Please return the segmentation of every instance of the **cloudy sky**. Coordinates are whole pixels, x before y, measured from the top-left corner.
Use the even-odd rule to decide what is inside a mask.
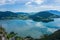
[[[34,12],[46,10],[59,10],[60,12],[60,0],[0,0],[0,11],[8,11],[21,12]]]

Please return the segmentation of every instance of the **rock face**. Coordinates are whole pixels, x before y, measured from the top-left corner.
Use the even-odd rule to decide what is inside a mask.
[[[4,36],[2,35],[4,34],[0,34],[0,40],[6,40],[6,37]]]
[[[28,36],[23,39],[25,40],[33,40],[33,38],[29,36]]]
[[[56,40],[60,40],[60,30],[59,30],[55,32],[51,35],[50,34],[50,38]]]
[[[52,34],[48,36],[46,35],[42,38],[39,40],[60,40],[60,30],[57,31]]]
[[[6,37],[5,33],[6,33],[4,29],[1,27],[0,28],[0,40],[7,40]]]

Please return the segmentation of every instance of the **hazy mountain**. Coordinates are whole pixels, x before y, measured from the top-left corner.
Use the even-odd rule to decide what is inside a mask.
[[[38,12],[32,15],[31,16],[32,12],[31,14],[29,13],[20,12],[16,12],[16,13],[8,11],[4,12],[1,12],[0,10],[0,19],[4,19],[2,20],[7,19],[17,19],[24,20],[31,19],[38,22],[42,21],[43,22],[47,22],[54,21],[53,17],[54,18],[60,18],[60,16],[58,14],[57,16],[57,10],[56,12],[51,10],[50,11],[46,11]],[[55,12],[55,13],[54,14],[54,12]],[[58,13],[59,14],[59,11]]]
[[[41,11],[43,12],[39,12],[35,14],[30,16],[30,18],[34,20],[34,21],[38,21],[39,22],[40,21],[45,22],[54,21],[53,18],[59,18],[60,16],[59,16],[48,11]]]
[[[13,12],[8,11],[4,12],[1,12],[0,10],[0,17],[4,17],[11,16],[15,16],[18,15]]]
[[[8,11],[4,12],[0,12],[0,19],[13,19],[17,17],[17,13],[16,15],[15,13]]]
[[[4,20],[7,19],[19,19],[24,20],[29,18],[27,13],[23,13],[23,12],[16,13],[8,11],[4,12],[0,12],[0,19]]]
[[[24,20],[29,19],[29,14],[28,13],[20,12],[15,13],[17,14],[17,18],[20,19]]]
[[[49,10],[49,12],[60,16],[60,11],[54,10]]]
[[[28,13],[22,12],[16,12],[16,14],[17,14],[20,15],[18,14],[25,15],[30,15]]]

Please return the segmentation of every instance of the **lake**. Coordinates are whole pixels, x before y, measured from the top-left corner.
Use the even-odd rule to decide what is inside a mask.
[[[44,34],[50,34],[54,32],[59,29],[60,29],[60,18],[55,18],[53,22],[43,23],[45,22],[36,22],[32,20],[14,20],[16,19],[12,20],[0,20],[0,25],[4,26],[2,27],[5,28],[8,33],[14,31],[15,33],[19,33],[17,34],[23,37],[27,36],[31,36],[35,38],[37,38]]]

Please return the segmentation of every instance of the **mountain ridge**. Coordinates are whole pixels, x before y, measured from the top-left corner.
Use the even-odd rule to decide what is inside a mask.
[[[22,12],[18,12],[16,13],[8,11],[4,12],[0,11],[0,20],[4,20],[7,19],[5,20],[15,19],[26,20],[30,19],[37,22],[43,21],[41,22],[47,22],[54,21],[53,17],[54,18],[60,18],[60,16],[55,14],[54,11],[56,10],[51,10],[49,11],[48,9],[48,11],[44,11],[38,12],[32,15],[31,15],[28,13]],[[51,12],[50,11],[53,11],[53,13]],[[58,13],[59,13],[59,12],[58,11]]]

